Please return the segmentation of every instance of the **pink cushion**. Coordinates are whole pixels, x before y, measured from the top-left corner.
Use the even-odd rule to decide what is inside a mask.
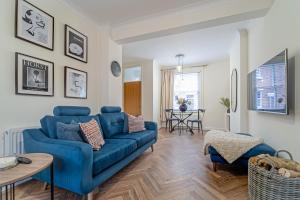
[[[142,115],[141,115],[137,117],[127,114],[128,116],[128,125],[129,133],[139,132],[140,131],[144,131],[145,129],[144,123],[144,119]]]
[[[96,120],[94,119],[92,119],[92,120],[86,123],[82,123],[81,122],[80,127],[82,131],[83,135],[87,141],[92,147],[95,150],[99,150],[105,143],[105,142],[101,133],[100,128]]]

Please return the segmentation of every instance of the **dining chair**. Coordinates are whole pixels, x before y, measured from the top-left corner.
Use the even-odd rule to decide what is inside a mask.
[[[193,127],[194,123],[197,123],[197,127],[199,131],[201,128],[202,136],[203,134],[203,123],[202,125],[204,115],[205,113],[205,109],[198,109],[197,112],[197,119],[191,119],[187,120],[187,125],[188,127],[190,122],[191,124],[191,129],[195,128],[194,127],[194,125]]]
[[[173,115],[173,111],[175,110],[171,109],[165,109],[166,126],[166,128],[167,130],[168,128],[170,133],[172,128],[173,122],[174,121],[178,123],[176,124],[179,124],[179,120],[178,118],[174,118]]]

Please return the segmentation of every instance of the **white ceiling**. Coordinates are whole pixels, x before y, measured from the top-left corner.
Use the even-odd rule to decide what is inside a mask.
[[[63,0],[68,4],[75,9],[80,12],[92,19],[101,25],[106,24],[114,25],[129,21],[151,16],[161,14],[196,5],[210,2],[218,0]]]
[[[142,60],[149,59],[158,61],[159,64],[165,66],[172,66],[177,65],[177,60],[174,55],[181,53],[185,54],[184,61],[185,65],[196,64],[206,64],[213,61],[227,58],[233,41],[237,35],[239,29],[246,28],[248,22],[241,22],[237,23],[231,24],[211,28],[194,31],[152,39],[131,43],[123,45],[123,63],[131,63],[137,60]]]

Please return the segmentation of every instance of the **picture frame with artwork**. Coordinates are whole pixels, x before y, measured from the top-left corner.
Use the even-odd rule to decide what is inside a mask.
[[[25,95],[46,96],[54,96],[54,63],[49,61],[31,56],[16,52],[15,55],[15,93],[18,95]]]
[[[36,45],[54,51],[54,17],[34,5],[30,3],[25,0],[16,0],[15,33],[15,37],[28,42]]]
[[[88,37],[80,32],[76,30],[70,26],[65,24],[65,55],[72,58],[80,61],[86,63],[88,62]]]
[[[64,75],[65,91],[65,95],[64,93],[65,98],[70,98],[87,99],[87,93],[88,77],[88,73],[77,69],[65,66]]]

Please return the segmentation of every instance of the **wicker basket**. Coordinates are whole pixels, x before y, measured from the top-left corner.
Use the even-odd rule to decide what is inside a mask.
[[[248,173],[249,200],[300,200],[300,178],[287,178],[279,175],[277,171],[273,168],[269,171],[261,167],[259,167],[249,162],[248,167],[249,170]],[[275,152],[277,153],[274,155],[278,157],[278,153],[284,152],[288,154],[291,160],[293,160],[292,155],[288,152],[284,150]]]

